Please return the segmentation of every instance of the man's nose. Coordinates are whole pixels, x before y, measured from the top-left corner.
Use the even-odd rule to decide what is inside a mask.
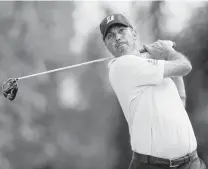
[[[115,39],[116,37],[116,41],[120,41],[121,39],[121,34],[117,33]]]

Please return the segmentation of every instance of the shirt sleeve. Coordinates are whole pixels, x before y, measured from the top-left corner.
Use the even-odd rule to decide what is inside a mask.
[[[112,81],[117,84],[117,83],[121,84],[121,83],[126,85],[131,84],[130,86],[135,86],[152,85],[156,85],[160,83],[163,79],[164,73],[164,68],[165,62],[164,60],[160,60],[148,59],[132,55],[127,55],[121,57],[114,60],[111,60],[108,65],[110,71],[109,75],[110,81]]]
[[[165,60],[161,60],[147,59],[140,59],[142,60],[138,60],[138,63],[139,69],[136,70],[138,70],[135,74],[136,77],[135,77],[138,81],[136,82],[140,85],[155,85],[160,83],[163,79],[164,74],[164,70]]]

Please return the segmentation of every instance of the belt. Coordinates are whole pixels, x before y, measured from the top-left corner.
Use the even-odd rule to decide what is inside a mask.
[[[138,154],[140,153],[133,152],[133,157],[134,159],[140,161],[138,162],[146,163],[150,164],[161,165],[172,168],[181,166],[183,164],[187,163],[192,160],[197,158],[198,156],[197,152],[196,150],[191,153],[190,153],[185,156],[181,157],[177,159],[172,160],[160,158],[148,155]]]

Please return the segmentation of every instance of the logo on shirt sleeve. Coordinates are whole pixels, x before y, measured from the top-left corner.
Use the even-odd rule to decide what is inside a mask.
[[[158,64],[158,60],[152,59],[147,59],[148,62],[154,65],[157,65]]]

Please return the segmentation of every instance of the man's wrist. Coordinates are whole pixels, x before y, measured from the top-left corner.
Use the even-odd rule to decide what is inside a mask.
[[[166,60],[175,60],[179,58],[180,58],[180,54],[175,50],[173,48],[169,48],[167,51],[167,55]]]

